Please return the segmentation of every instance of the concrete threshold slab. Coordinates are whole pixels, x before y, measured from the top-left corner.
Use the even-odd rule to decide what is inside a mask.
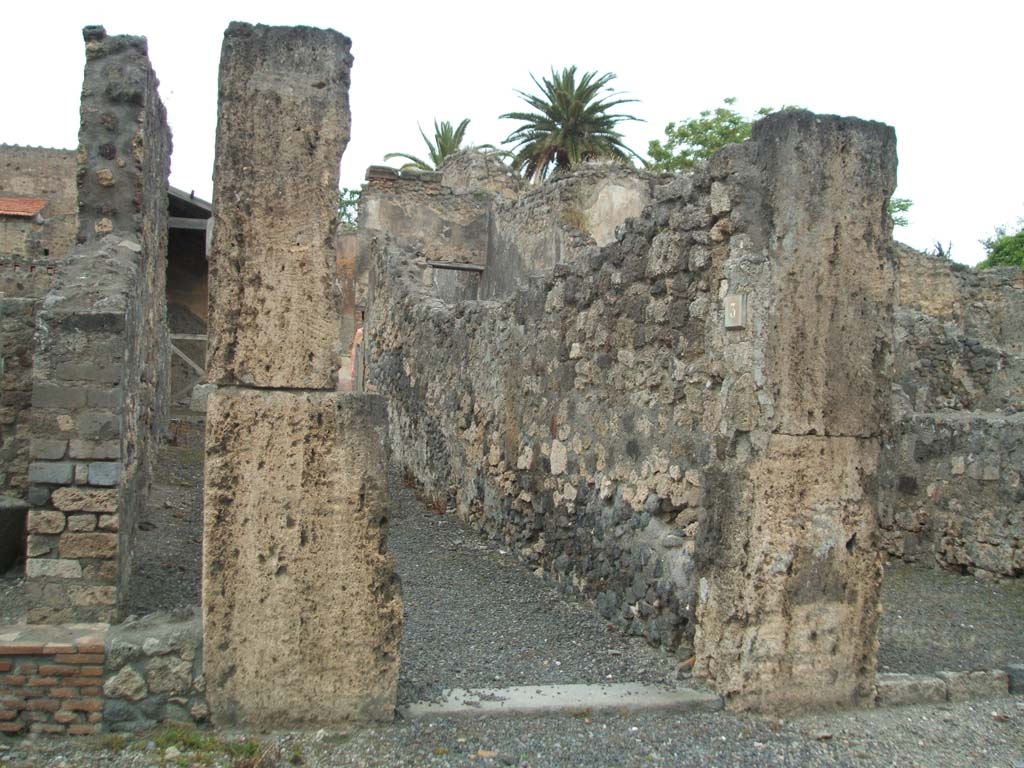
[[[442,702],[415,702],[398,708],[399,714],[405,718],[416,719],[445,716],[545,715],[549,714],[606,711],[628,712],[647,711],[668,711],[680,713],[717,711],[723,708],[722,698],[712,693],[677,686],[655,685],[639,683],[619,683],[615,684],[577,684],[518,686],[503,688],[452,689],[447,691]]]

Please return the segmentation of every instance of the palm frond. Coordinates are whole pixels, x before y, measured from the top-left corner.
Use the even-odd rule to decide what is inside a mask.
[[[600,93],[616,76],[612,73],[585,72],[577,81],[577,68],[573,66],[557,71],[552,67],[550,79],[530,76],[540,95],[517,91],[522,100],[534,111],[509,112],[502,115],[502,119],[517,120],[523,124],[510,133],[503,143],[513,145],[513,166],[535,182],[541,180],[554,171],[563,170],[582,162],[600,157],[612,157],[626,161],[641,157],[622,142],[622,135],[614,128],[619,122],[639,120],[630,114],[609,112],[623,104],[635,102],[633,98],[620,98],[621,94],[615,93],[601,97]]]

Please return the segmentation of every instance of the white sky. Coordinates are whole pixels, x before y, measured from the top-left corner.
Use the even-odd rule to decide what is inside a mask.
[[[737,108],[748,114],[761,106],[800,105],[816,111],[881,120],[897,128],[900,162],[898,196],[912,198],[911,227],[896,230],[896,237],[920,248],[952,242],[954,259],[973,264],[984,256],[978,240],[1024,216],[1024,153],[1019,133],[1024,122],[1020,31],[1024,25],[1024,3],[982,0],[969,3],[858,0],[854,2],[708,2],[514,2],[498,3],[428,2],[261,0],[164,3],[112,0],[102,3],[8,3],[2,12],[0,143],[73,148],[77,144],[78,107],[84,58],[81,26],[102,23],[110,34],[145,34],[174,135],[171,184],[210,199],[219,54],[223,31],[230,21],[332,27],[353,39],[352,138],[342,162],[342,186],[359,186],[367,165],[380,163],[386,151],[425,152],[416,123],[431,134],[434,119],[472,119],[467,136],[474,143],[499,143],[515,126],[497,115],[522,108],[514,90],[531,90],[530,72],[539,76],[568,65],[618,74],[614,86],[640,101],[628,110],[647,122],[623,124],[627,144],[645,156],[648,140],[662,137],[665,124],[718,106],[726,95],[738,97]]]

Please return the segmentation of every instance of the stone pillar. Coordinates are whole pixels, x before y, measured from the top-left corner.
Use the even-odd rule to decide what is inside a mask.
[[[720,459],[736,461],[712,507],[698,545],[701,568],[696,641],[697,673],[707,677],[735,708],[770,709],[863,704],[872,698],[876,663],[881,561],[876,542],[880,446],[889,424],[892,374],[894,265],[886,203],[895,186],[895,138],[892,129],[883,124],[798,112],[778,113],[756,125],[752,141],[712,160],[712,208],[731,212],[723,230],[732,233],[721,286],[725,308],[723,367],[726,381],[745,379],[758,393],[744,423],[732,423]]]
[[[220,69],[220,99],[214,189],[214,238],[211,256],[209,379],[219,386],[209,399],[206,455],[203,601],[205,678],[214,722],[278,727],[392,719],[396,699],[402,607],[392,559],[385,551],[387,511],[384,407],[380,399],[334,392],[340,349],[339,298],[335,291],[333,242],[340,157],[349,136],[349,40],[334,31],[305,28],[275,28],[232,23],[226,32]]]

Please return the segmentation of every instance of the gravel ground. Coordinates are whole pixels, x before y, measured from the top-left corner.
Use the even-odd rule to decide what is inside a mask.
[[[126,601],[127,612],[139,615],[178,607],[199,605],[201,590],[204,424],[201,420],[176,413],[170,424],[171,440],[159,448],[154,468],[154,480],[150,496],[137,524],[132,576]]]
[[[592,607],[566,597],[502,550],[494,548],[451,516],[431,513],[392,474],[392,493],[396,505],[388,538],[402,582],[405,616],[399,694],[400,703],[439,697],[443,688],[523,685],[527,684],[674,681],[677,659],[609,626]]]
[[[1024,763],[1024,701],[1007,697],[979,703],[860,711],[781,720],[725,713],[678,716],[660,714],[551,716],[535,718],[441,719],[330,732],[255,734],[265,756],[259,768],[358,766],[362,768],[413,766],[589,766],[597,768],[628,766],[856,766],[894,768],[925,766],[933,768],[1015,768]],[[142,733],[123,742],[111,736],[67,741],[43,739],[0,742],[0,767],[9,768],[162,768],[166,766],[212,765],[254,768],[255,762],[234,762],[214,748],[171,755],[153,743],[160,735]]]
[[[1024,579],[1002,580],[982,579],[895,563],[886,569],[882,592],[883,614],[880,632],[879,670],[886,672],[926,673],[942,670],[994,669],[1008,663],[1024,663]]]

